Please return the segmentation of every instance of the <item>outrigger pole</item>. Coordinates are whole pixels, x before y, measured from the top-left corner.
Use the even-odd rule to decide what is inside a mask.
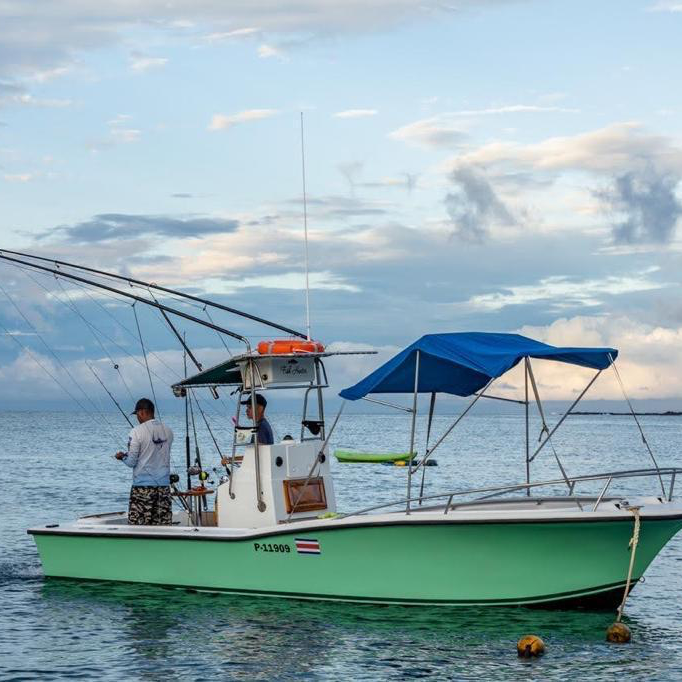
[[[250,343],[247,338],[237,333],[215,324],[201,319],[189,314],[161,303],[124,291],[115,288],[96,281],[87,279],[58,269],[50,268],[30,262],[7,256],[0,249],[0,259],[42,271],[114,293],[158,309],[163,312],[172,314],[231,337],[244,343],[250,352]]]
[[[55,259],[0,248],[0,258],[11,259],[1,254],[10,254],[54,264],[56,266],[64,266],[92,273],[127,282],[131,286],[135,285],[159,291],[219,309],[260,323],[291,335],[304,339],[308,338],[306,334],[246,312],[200,297],[195,296],[176,290],[122,275]],[[30,262],[16,261],[29,266],[44,269]],[[58,274],[66,274],[61,270],[57,269]],[[94,282],[86,282],[92,284]]]

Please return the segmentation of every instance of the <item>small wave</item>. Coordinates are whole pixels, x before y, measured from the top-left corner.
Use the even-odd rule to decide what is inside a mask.
[[[5,562],[0,561],[0,587],[17,583],[36,582],[42,580],[43,576],[39,565],[32,561],[25,561]]]

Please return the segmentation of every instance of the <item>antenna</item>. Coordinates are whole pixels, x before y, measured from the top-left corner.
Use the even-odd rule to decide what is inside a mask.
[[[305,167],[304,135],[303,112],[300,112],[301,148],[302,174],[303,200],[304,231],[305,253],[305,296],[306,318],[306,328],[307,340],[311,340],[310,327],[310,312],[309,289],[309,264],[308,241],[307,212],[306,186]]]

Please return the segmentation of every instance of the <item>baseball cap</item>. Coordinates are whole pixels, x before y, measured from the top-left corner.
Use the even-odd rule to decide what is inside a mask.
[[[142,398],[137,401],[134,410],[131,414],[135,414],[141,410],[147,410],[153,413],[155,411],[155,407],[153,402],[147,398]]]
[[[260,405],[266,408],[267,400],[261,393],[256,393],[255,400],[257,405]],[[241,405],[247,405],[251,404],[251,396],[249,395],[242,401]]]

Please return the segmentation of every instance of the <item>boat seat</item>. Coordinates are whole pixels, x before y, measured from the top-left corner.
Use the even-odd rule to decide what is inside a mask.
[[[324,421],[320,420],[302,420],[302,425],[313,435],[317,435],[320,433],[321,429],[324,425]]]

